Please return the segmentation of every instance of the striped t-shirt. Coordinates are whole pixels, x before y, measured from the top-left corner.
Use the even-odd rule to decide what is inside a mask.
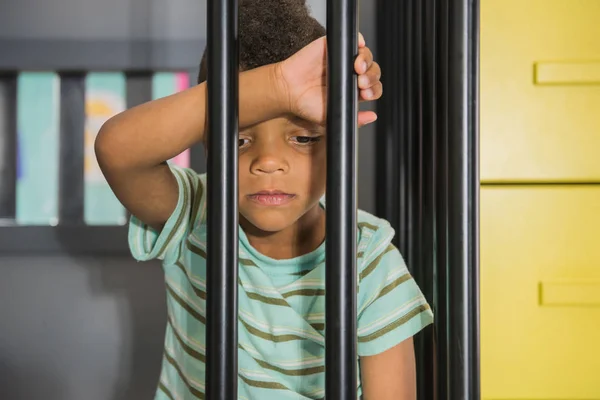
[[[241,228],[239,238],[238,399],[259,400],[324,399],[325,309],[325,244],[314,251],[293,259],[276,260],[261,254],[251,246]],[[155,399],[203,399],[205,390],[206,268],[206,205],[205,198],[206,176],[172,165],[171,169],[178,181],[179,197],[177,207],[159,234],[133,216],[130,224],[129,243],[133,256],[138,260],[162,259],[165,276],[168,314],[162,368]],[[358,215],[358,230],[357,261],[359,286],[357,296],[358,356],[366,356],[381,353],[410,337],[432,322],[433,315],[423,295],[409,273],[399,252],[391,243],[394,231],[386,221],[361,211]],[[358,397],[362,393],[359,373]]]

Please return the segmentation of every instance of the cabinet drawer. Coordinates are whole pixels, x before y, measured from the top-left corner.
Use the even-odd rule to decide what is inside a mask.
[[[481,177],[483,182],[543,181],[589,181],[600,182],[600,111],[600,0],[481,0]]]
[[[600,399],[600,186],[488,186],[481,189],[481,323],[482,399]]]

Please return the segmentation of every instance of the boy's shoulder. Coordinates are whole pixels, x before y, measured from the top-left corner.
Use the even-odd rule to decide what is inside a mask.
[[[395,231],[389,222],[363,210],[359,209],[357,214],[358,236],[358,242],[357,249],[358,257],[362,259],[363,263],[368,263],[382,254],[391,250],[395,250],[392,241],[395,235]]]
[[[391,225],[387,220],[378,217],[364,210],[358,209],[357,218],[357,223],[360,232],[365,231],[371,233],[375,233],[379,231],[393,234],[394,230]]]

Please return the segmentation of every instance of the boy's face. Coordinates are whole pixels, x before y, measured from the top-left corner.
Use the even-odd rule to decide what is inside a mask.
[[[243,217],[254,226],[264,232],[278,232],[290,227],[309,211],[316,207],[326,188],[326,141],[324,128],[298,119],[288,118],[279,118],[258,124],[239,133],[239,209]]]

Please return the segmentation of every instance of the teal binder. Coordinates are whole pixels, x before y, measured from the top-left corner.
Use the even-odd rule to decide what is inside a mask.
[[[16,222],[21,225],[56,225],[58,220],[59,173],[60,119],[60,82],[57,74],[48,72],[22,72],[17,79],[17,170],[16,193]]]
[[[85,131],[84,150],[84,219],[87,225],[124,225],[126,221],[126,212],[112,191],[105,179],[97,163],[94,150],[94,141],[102,125],[111,117],[125,110],[126,106],[126,81],[123,73],[91,73],[86,77],[85,86]]]

